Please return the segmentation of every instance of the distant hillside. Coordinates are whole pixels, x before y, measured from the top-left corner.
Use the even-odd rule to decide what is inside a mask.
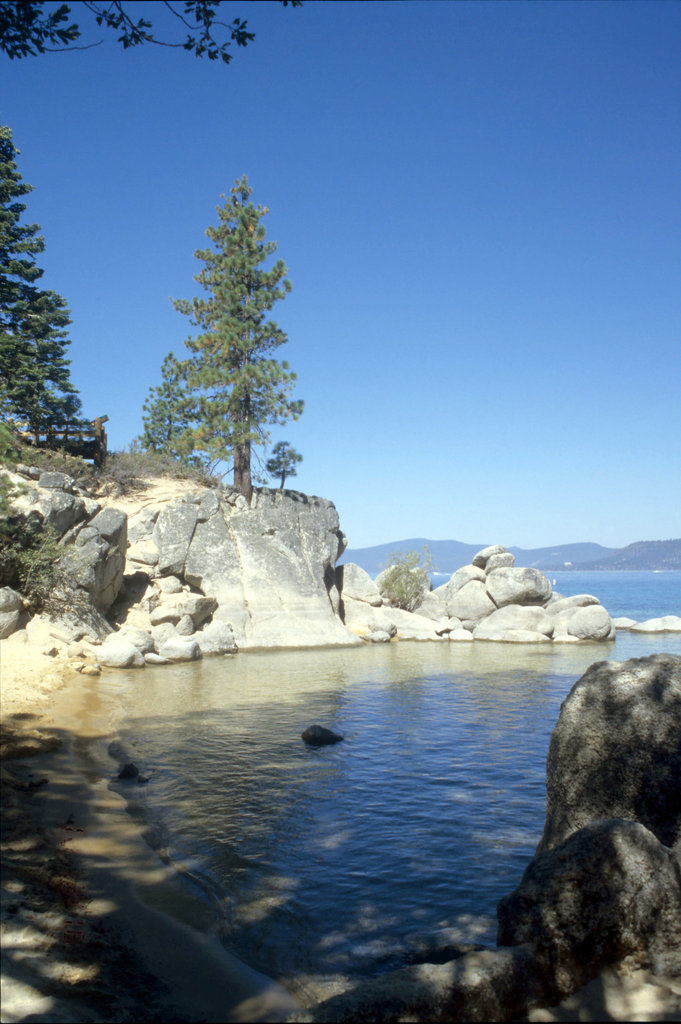
[[[640,541],[621,549],[609,548],[590,542],[574,543],[534,549],[508,548],[515,556],[517,566],[538,568],[545,571],[570,570],[592,571],[601,570],[681,570],[681,539],[661,541]],[[373,575],[382,570],[392,554],[428,548],[436,571],[451,574],[463,565],[468,564],[476,553],[487,545],[486,543],[472,544],[450,540],[437,541],[424,538],[412,538],[375,546],[346,550],[340,562],[354,562]]]
[[[579,565],[574,568],[584,570],[681,570],[681,539],[672,539],[661,541],[639,541],[619,550],[613,555],[607,558]]]
[[[375,546],[355,549],[348,548],[342,557],[340,562],[354,562],[373,575],[384,569],[388,559],[392,554],[422,549],[427,546],[436,570],[443,573],[452,573],[462,566],[468,564],[476,553],[492,542],[472,544],[450,540],[437,541],[424,538],[413,538]],[[562,569],[576,567],[574,563],[608,558],[618,554],[619,549],[609,548],[593,543],[583,542],[536,549],[508,548],[515,556],[517,565],[527,567]]]

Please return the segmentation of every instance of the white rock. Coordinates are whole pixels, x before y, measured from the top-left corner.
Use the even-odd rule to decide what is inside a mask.
[[[485,568],[489,559],[494,555],[501,554],[508,554],[507,550],[502,546],[497,544],[486,547],[476,554],[472,560],[472,564],[477,567]]]
[[[456,617],[460,619],[464,626],[468,625],[472,628],[488,615],[495,611],[497,607],[488,594],[484,583],[477,580],[471,580],[447,600],[447,611],[450,617]]]
[[[538,570],[533,568],[500,568],[492,570],[487,576],[486,583],[487,590],[495,605],[499,607],[511,604],[532,605],[545,604],[551,596],[552,590],[550,582],[546,576]]]
[[[552,619],[542,607],[530,606],[508,605],[492,613],[481,622],[475,629],[473,633],[475,640],[509,641],[517,639],[506,634],[521,631],[525,633],[530,632],[543,635],[548,638],[553,634],[554,624]]]
[[[643,622],[636,623],[634,626],[630,627],[632,632],[646,633],[667,632],[681,632],[681,617],[674,615],[670,615],[647,620]]]
[[[159,656],[163,659],[172,662],[181,662],[197,660],[201,658],[202,654],[200,646],[196,640],[187,638],[174,636],[169,638],[159,649]]]
[[[348,563],[337,567],[336,574],[337,586],[343,600],[347,597],[378,607],[382,604],[382,597],[375,582],[367,572],[359,566],[353,563]]]
[[[143,667],[145,663],[144,655],[136,646],[129,641],[119,637],[107,638],[98,651],[98,660],[100,664],[109,667],[118,668]]]

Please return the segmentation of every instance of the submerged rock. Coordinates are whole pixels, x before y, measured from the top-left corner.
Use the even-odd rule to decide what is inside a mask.
[[[315,724],[305,729],[301,736],[305,743],[311,746],[318,746],[331,745],[342,741],[345,737],[317,724]]]

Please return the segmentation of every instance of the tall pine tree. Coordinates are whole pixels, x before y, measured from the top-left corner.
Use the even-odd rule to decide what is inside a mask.
[[[267,270],[262,265],[277,249],[277,243],[265,240],[265,228],[261,220],[268,210],[250,202],[251,189],[245,176],[236,182],[225,204],[218,208],[219,224],[205,232],[215,247],[197,251],[195,255],[205,266],[195,278],[208,293],[208,297],[174,301],[177,309],[190,317],[192,323],[204,331],[185,343],[194,356],[187,361],[187,385],[195,401],[197,427],[193,431],[194,447],[207,455],[210,461],[233,459],[234,485],[250,501],[252,494],[251,463],[253,446],[268,442],[267,425],[282,424],[289,418],[298,419],[304,403],[291,397],[296,377],[287,364],[272,357],[275,350],[288,341],[287,335],[265,315],[292,289],[282,259]]]
[[[26,206],[19,200],[33,189],[23,181],[17,167],[11,129],[0,125],[0,416],[25,422],[35,436],[44,431],[78,422],[80,401],[70,379],[66,349],[70,343],[66,329],[71,321],[65,300],[55,292],[41,289],[37,283],[43,274],[35,259],[46,248],[38,225],[19,223]]]

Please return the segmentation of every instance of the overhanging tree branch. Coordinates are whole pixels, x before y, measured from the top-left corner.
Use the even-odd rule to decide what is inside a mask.
[[[247,21],[236,17],[230,24],[215,17],[221,6],[221,0],[186,0],[183,14],[171,3],[164,0],[163,5],[189,33],[183,41],[176,41],[158,38],[153,34],[153,23],[145,18],[134,20],[124,2],[97,3],[92,0],[83,0],[79,5],[93,15],[96,24],[119,32],[118,41],[126,49],[147,43],[173,48],[180,48],[211,60],[231,61],[230,45],[245,46],[255,39],[255,34],[248,31]],[[79,24],[70,21],[72,14],[71,6],[65,3],[53,8],[43,0],[16,0],[0,4],[0,49],[11,59],[19,59],[49,52],[65,52],[87,49],[100,45],[101,41],[84,45],[74,45],[81,36]],[[283,6],[302,7],[302,0],[280,0]]]

